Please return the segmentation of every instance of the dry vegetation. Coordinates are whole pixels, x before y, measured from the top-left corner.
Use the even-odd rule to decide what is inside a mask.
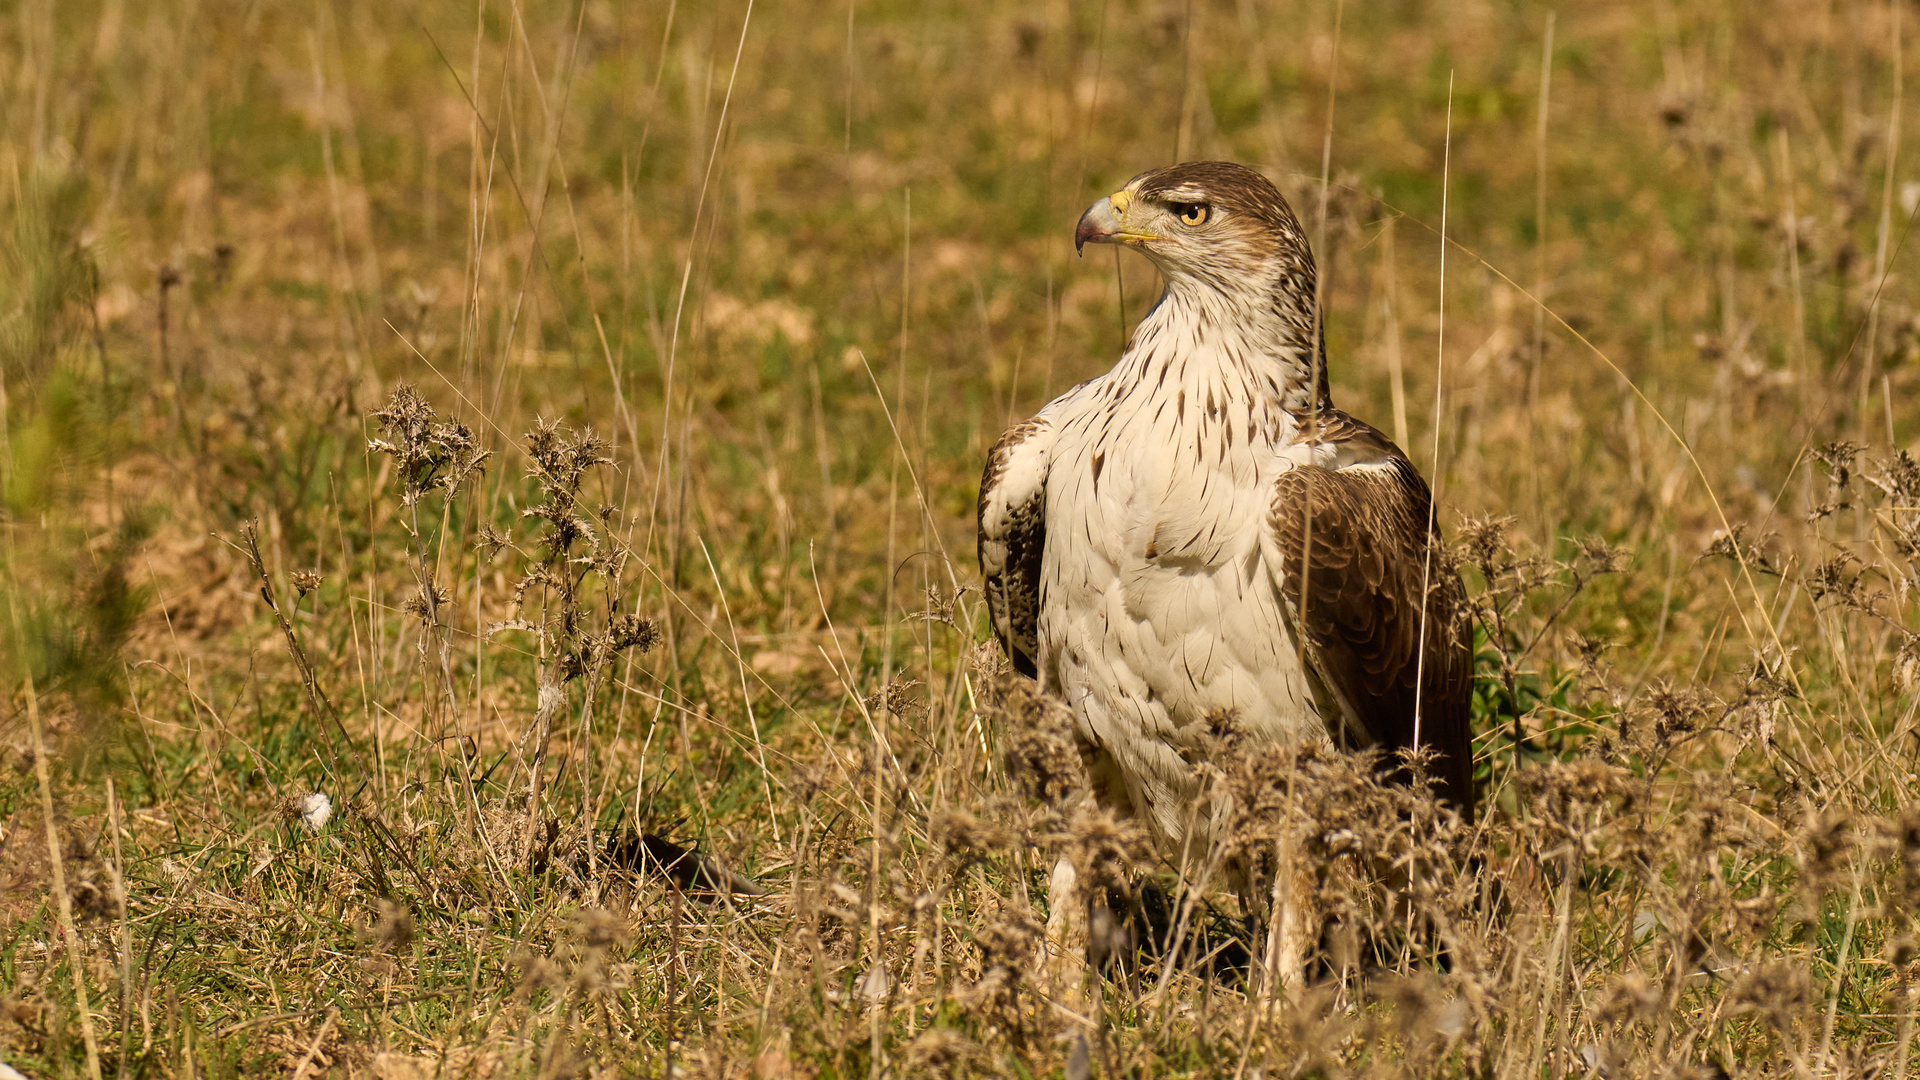
[[[1920,303],[1907,236],[1920,196],[1899,64],[1920,14],[1873,2],[1391,3],[692,4],[483,0],[470,6],[15,0],[0,23],[0,478],[6,535],[0,573],[0,1058],[31,1076],[1348,1076],[1909,1076],[1919,1002],[1920,470]],[[970,512],[982,453],[1008,422],[1110,363],[1155,290],[1145,262],[1070,251],[1078,211],[1136,171],[1180,156],[1260,162],[1294,198],[1326,267],[1336,400],[1396,435],[1436,480],[1479,618],[1480,820],[1470,829],[1337,757],[1240,754],[1209,782],[1249,823],[1243,841],[1311,851],[1323,906],[1341,916],[1307,992],[1263,1003],[1200,948],[1233,949],[1233,913],[1176,890],[1129,825],[1084,806],[1051,709],[1008,681],[978,605]],[[1064,855],[1123,904],[1171,896],[1179,950],[1139,955],[1096,917],[1105,974],[1038,963],[1048,866]]]

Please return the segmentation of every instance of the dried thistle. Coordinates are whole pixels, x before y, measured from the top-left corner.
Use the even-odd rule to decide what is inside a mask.
[[[1498,682],[1498,691],[1488,695],[1496,717],[1492,725],[1511,760],[1523,750],[1539,753],[1523,720],[1534,708],[1564,693],[1574,684],[1553,673],[1536,670],[1535,654],[1552,639],[1555,626],[1596,578],[1624,571],[1629,561],[1625,551],[1596,536],[1580,540],[1567,561],[1523,554],[1508,531],[1512,518],[1469,519],[1460,527],[1461,542],[1454,547],[1457,559],[1476,569],[1481,580],[1459,616],[1484,631],[1483,637],[1469,626],[1460,629],[1478,638],[1476,665]],[[1604,685],[1598,657],[1605,646],[1599,639],[1578,635],[1578,678],[1591,689]],[[1496,772],[1510,767],[1496,760]]]
[[[896,717],[908,719],[923,716],[928,712],[928,706],[923,698],[911,692],[922,683],[902,674],[896,676],[881,690],[867,697],[863,702],[870,713],[885,712]]]
[[[538,546],[513,588],[511,603],[516,616],[490,625],[487,634],[513,630],[534,635],[542,661],[538,679],[535,716],[528,738],[527,820],[537,824],[545,779],[545,757],[559,713],[567,703],[566,684],[582,680],[588,685],[582,710],[592,710],[595,687],[609,662],[624,651],[650,649],[659,637],[655,623],[621,610],[624,569],[631,551],[616,536],[614,507],[588,511],[583,504],[585,478],[595,469],[612,465],[608,444],[588,430],[577,431],[542,418],[525,437],[528,476],[541,490],[542,501],[521,511],[522,518],[539,522]],[[482,547],[497,551],[511,544],[504,535],[490,531],[482,533]],[[533,863],[538,828],[527,830],[524,857]]]
[[[565,553],[578,541],[596,539],[592,523],[580,513],[580,501],[584,479],[589,470],[614,464],[606,454],[611,446],[587,429],[577,432],[565,428],[557,421],[542,420],[526,435],[524,448],[529,461],[529,474],[541,488],[544,501],[521,511],[522,518],[540,520],[545,526],[541,539],[551,552]]]
[[[403,904],[384,898],[375,901],[372,917],[360,926],[358,935],[362,943],[377,952],[396,951],[407,948],[414,940],[415,926],[412,912]]]
[[[1843,440],[1825,444],[1812,450],[1813,456],[1827,468],[1833,489],[1840,492],[1846,491],[1851,483],[1853,465],[1859,454],[1866,449],[1863,445]]]
[[[1585,677],[1596,679],[1600,677],[1603,665],[1603,657],[1615,647],[1615,643],[1607,639],[1583,633],[1579,633],[1575,635],[1572,643],[1576,669]]]
[[[1029,993],[1026,984],[1028,974],[1035,970],[1035,960],[1044,938],[1043,926],[1028,912],[1017,908],[1003,912],[1001,916],[974,936],[981,955],[981,977],[970,986],[956,995],[960,1007],[990,1031],[997,1029],[1009,1035],[1017,1042],[1025,1042],[1026,1019],[1023,999]]]
[[[1483,574],[1503,564],[1513,554],[1506,535],[1516,521],[1510,516],[1472,517],[1463,520],[1456,531],[1457,545],[1463,561],[1481,570]]]
[[[1015,835],[1002,815],[989,814],[984,818],[972,811],[951,807],[942,811],[932,822],[932,835],[950,855],[964,863],[975,862],[1004,851],[1014,843]]]
[[[315,570],[300,570],[293,572],[290,576],[290,582],[294,587],[299,598],[303,598],[317,590],[320,586],[323,579],[321,574]]]
[[[1586,577],[1622,573],[1631,565],[1631,555],[1625,549],[1613,544],[1598,536],[1589,536],[1580,540],[1577,560],[1581,573]]]
[[[937,1077],[951,1077],[959,1075],[969,1066],[989,1064],[992,1059],[983,1047],[954,1029],[946,1027],[935,1027],[923,1032],[909,1043],[905,1051],[905,1059],[909,1068],[921,1075]]]
[[[332,801],[329,796],[322,792],[314,792],[290,800],[285,804],[284,811],[287,816],[302,823],[309,831],[318,832],[323,828],[332,815],[334,809]]]
[[[475,547],[482,560],[489,560],[503,550],[513,547],[510,531],[497,530],[492,524],[485,524],[480,527],[475,543]]]
[[[1897,506],[1906,507],[1920,506],[1920,465],[1909,451],[1901,449],[1871,470],[1863,473],[1863,478],[1880,490]]]
[[[1755,944],[1766,941],[1780,915],[1781,899],[1769,887],[1763,886],[1760,892],[1754,896],[1731,901],[1728,913],[1728,928],[1738,939]]]
[[[1737,523],[1730,530],[1718,531],[1709,545],[1703,550],[1701,558],[1718,557],[1730,558],[1744,566],[1764,573],[1778,575],[1778,569],[1758,544],[1745,539],[1746,526]]]
[[[1817,909],[1820,898],[1837,887],[1846,874],[1855,844],[1855,822],[1852,816],[1837,810],[1829,810],[1812,817],[1803,830],[1795,850],[1800,864],[1800,888],[1809,907]]]
[[[1664,997],[1660,987],[1639,972],[1629,972],[1616,978],[1607,989],[1594,1013],[1595,1020],[1603,1024],[1652,1023],[1657,1019]]]
[[[1772,744],[1779,721],[1786,715],[1786,702],[1800,696],[1793,684],[1784,674],[1785,662],[1773,666],[1763,657],[1757,657],[1747,669],[1741,695],[1728,706],[1728,715],[1740,737],[1742,747],[1757,740],[1763,746]]]
[[[1609,828],[1607,823],[1628,808],[1630,774],[1625,770],[1594,759],[1581,759],[1570,762],[1555,762],[1517,772],[1514,777],[1536,827],[1531,831],[1544,859],[1554,859],[1568,855],[1591,859],[1603,857],[1603,841],[1627,839],[1617,829]]]
[[[450,590],[436,583],[429,582],[413,595],[404,600],[402,606],[405,611],[416,616],[431,626],[434,622],[440,607],[448,604],[451,599]]]
[[[1817,565],[1806,577],[1805,582],[1809,592],[1816,601],[1826,601],[1835,605],[1858,609],[1866,608],[1866,596],[1862,588],[1859,574],[1850,571],[1860,560],[1849,551],[1842,549],[1836,556]]]
[[[552,959],[566,974],[568,984],[574,990],[591,994],[602,993],[613,986],[613,961],[628,939],[627,927],[620,917],[608,911],[590,908],[578,911],[568,919],[564,936],[553,952]]]
[[[925,607],[922,611],[912,614],[911,618],[934,622],[957,628],[956,615],[956,607],[961,596],[970,590],[963,588],[949,594],[945,592],[937,585],[928,585],[925,590]]]
[[[1901,643],[1896,651],[1892,666],[1891,673],[1894,684],[1901,691],[1911,693],[1920,685],[1920,635],[1903,631]]]
[[[418,593],[402,603],[404,609],[420,618],[426,626],[443,630],[438,636],[440,674],[447,707],[454,707],[456,694],[449,639],[439,610],[451,595],[434,582],[433,564],[419,519],[419,504],[426,494],[437,490],[450,497],[460,486],[482,473],[491,452],[481,448],[466,425],[442,420],[423,397],[408,384],[397,386],[386,407],[372,414],[380,426],[381,437],[369,440],[369,449],[392,457],[401,480],[401,502],[408,512],[409,547]],[[431,635],[423,635],[418,646],[424,663]]]
[[[1810,977],[1804,965],[1783,961],[1776,961],[1761,965],[1736,982],[1728,997],[1729,1011],[1735,1014],[1747,1013],[1761,1015],[1780,1033],[1790,1032],[1793,1019],[1804,1007],[1810,996]]]
[[[369,440],[369,449],[393,457],[403,485],[403,500],[410,508],[429,492],[437,490],[449,493],[484,471],[484,464],[492,452],[480,448],[470,429],[465,425],[441,420],[426,400],[411,386],[403,383],[395,389],[386,407],[371,414],[378,421],[382,436]]]
[[[1664,750],[1679,738],[1712,729],[1716,720],[1726,712],[1725,706],[1708,688],[1697,686],[1676,687],[1659,684],[1647,694],[1647,705],[1653,717],[1653,730],[1656,750]]]
[[[1055,815],[1050,829],[1039,836],[1042,842],[1064,854],[1075,868],[1082,889],[1089,895],[1099,895],[1104,892],[1130,893],[1135,879],[1152,862],[1148,834],[1139,821],[1104,806],[1082,803],[1063,818]]]
[[[1897,869],[1895,884],[1898,910],[1911,912],[1920,909],[1920,807],[1908,807],[1899,817],[1882,822],[1880,826],[1880,847]]]
[[[523,948],[515,951],[508,959],[510,967],[518,969],[518,976],[514,981],[514,996],[516,1000],[526,1001],[539,991],[558,992],[567,986],[567,975],[563,968],[548,957],[528,949]]]
[[[649,652],[658,643],[659,633],[657,624],[652,620],[629,613],[614,617],[610,624],[606,636],[608,647],[615,652],[635,650],[643,654]]]
[[[1066,704],[1040,691],[1028,680],[1014,679],[1002,682],[990,706],[995,713],[995,728],[1006,733],[1003,753],[1008,775],[1027,795],[1058,806],[1086,787],[1087,779],[1073,714]]]

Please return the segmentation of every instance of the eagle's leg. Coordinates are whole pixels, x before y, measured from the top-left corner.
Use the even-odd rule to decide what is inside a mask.
[[[1055,1000],[1072,1008],[1080,1002],[1087,969],[1088,945],[1088,901],[1072,862],[1063,857],[1056,862],[1049,879],[1049,912],[1046,928],[1045,961],[1049,990]]]
[[[1319,941],[1322,923],[1313,895],[1311,870],[1300,863],[1302,852],[1291,837],[1283,837],[1275,843],[1275,868],[1266,902],[1266,937],[1260,995],[1270,999],[1276,990],[1290,1001],[1297,1000],[1306,986],[1309,965]]]

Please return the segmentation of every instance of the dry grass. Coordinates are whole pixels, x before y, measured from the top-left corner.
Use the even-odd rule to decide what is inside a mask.
[[[489,3],[405,11],[357,0],[294,8],[213,0],[19,0],[0,30],[0,356],[5,618],[0,621],[0,1058],[32,1076],[1035,1075],[1909,1076],[1918,968],[1920,467],[1912,459],[1920,309],[1906,239],[1919,192],[1898,155],[1913,14],[1882,3],[1575,5],[1526,4],[799,5]],[[1075,762],[984,640],[970,522],[979,463],[1005,424],[1110,363],[1155,290],[1144,261],[1072,258],[1067,231],[1083,206],[1135,172],[1177,156],[1261,162],[1294,198],[1325,265],[1337,400],[1403,437],[1439,490],[1480,620],[1480,820],[1470,828],[1328,754],[1247,756],[1208,780],[1260,839],[1312,854],[1319,904],[1337,915],[1311,990],[1262,1003],[1196,955],[1235,943],[1218,895],[1178,891],[1129,825],[1078,803]],[[1135,956],[1124,919],[1093,917],[1105,975],[1038,964],[1048,867],[1063,856],[1125,908],[1168,900],[1178,955]]]

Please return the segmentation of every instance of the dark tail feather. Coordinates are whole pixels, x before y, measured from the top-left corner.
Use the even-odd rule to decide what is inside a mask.
[[[694,898],[713,900],[725,896],[761,896],[765,891],[750,878],[727,870],[698,851],[650,831],[617,836],[609,840],[605,853],[612,864],[636,873],[662,875]]]

